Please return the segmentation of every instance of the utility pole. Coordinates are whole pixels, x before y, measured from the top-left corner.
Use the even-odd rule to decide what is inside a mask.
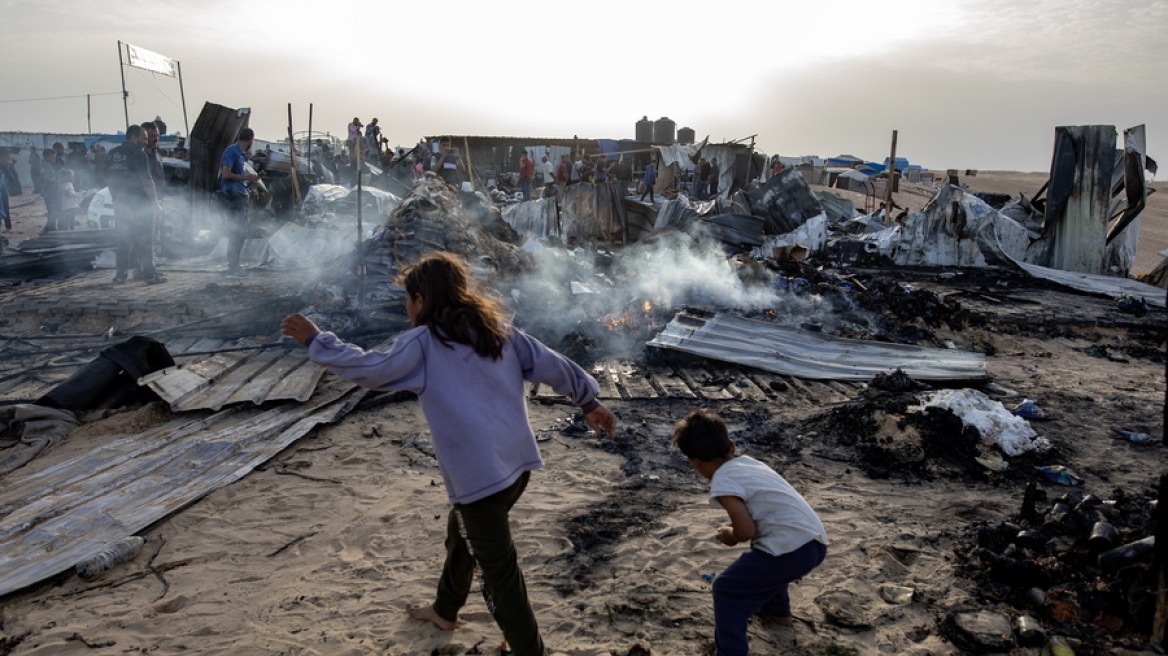
[[[893,186],[895,178],[895,169],[898,131],[894,129],[892,133],[891,150],[889,164],[886,170],[888,177],[886,189],[885,210],[885,215],[883,218],[883,224],[890,225],[893,206]]]

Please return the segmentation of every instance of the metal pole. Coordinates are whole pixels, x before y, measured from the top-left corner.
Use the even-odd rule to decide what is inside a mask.
[[[356,273],[358,279],[357,308],[359,315],[363,308],[365,288],[365,270],[363,240],[363,185],[362,181],[363,163],[363,149],[359,142],[356,151],[357,173],[357,226],[358,230],[357,241],[357,269]]]
[[[890,225],[893,206],[893,186],[895,175],[895,168],[898,130],[893,130],[892,134],[891,151],[889,164],[886,170],[888,174],[888,178],[886,190],[885,213],[883,220],[884,225]]]
[[[289,155],[290,161],[290,175],[293,192],[293,210],[294,214],[302,199],[300,192],[298,177],[298,169],[295,148],[295,144],[292,119],[292,105],[288,102],[288,134],[290,151]]]
[[[181,66],[181,62],[176,60],[176,64],[180,89],[180,99],[182,106],[184,122],[184,128],[188,143],[190,140],[190,131],[188,119],[187,107],[185,101],[185,94]]]
[[[91,94],[87,94],[87,129],[89,134],[93,134],[92,127],[92,121],[91,98]]]
[[[122,89],[122,93],[126,130],[130,124],[128,116],[128,95],[126,88],[123,59],[122,58],[122,43],[119,39],[118,44],[119,70],[121,77]]]
[[[311,102],[309,106],[308,129],[307,162],[310,174],[313,174],[312,163],[312,154],[313,136],[312,132],[313,124],[313,105]]]

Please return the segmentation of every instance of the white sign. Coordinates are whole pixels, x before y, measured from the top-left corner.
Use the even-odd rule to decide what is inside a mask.
[[[178,77],[177,65],[176,61],[158,53],[131,45],[127,43],[128,65],[172,77]]]

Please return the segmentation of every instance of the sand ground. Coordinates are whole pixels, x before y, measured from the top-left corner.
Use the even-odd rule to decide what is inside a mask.
[[[724,569],[742,549],[722,547],[713,537],[724,516],[705,501],[706,484],[667,443],[671,424],[693,408],[709,405],[724,414],[742,450],[773,465],[799,489],[822,516],[832,541],[827,562],[793,589],[794,628],[753,621],[750,632],[754,654],[905,654],[920,656],[960,653],[937,632],[938,619],[947,611],[984,605],[972,583],[957,575],[956,552],[975,522],[1007,519],[1016,512],[1022,489],[1016,481],[961,477],[918,481],[869,479],[845,448],[806,427],[828,407],[814,404],[735,401],[618,401],[611,404],[622,425],[617,440],[561,434],[574,408],[531,403],[531,416],[546,462],[513,512],[513,531],[534,609],[552,652],[580,656],[622,654],[638,645],[654,654],[703,655],[711,647],[712,613],[707,575]],[[336,425],[316,430],[262,468],[150,528],[148,545],[136,559],[89,583],[69,575],[0,599],[0,654],[51,656],[138,654],[230,654],[343,655],[498,654],[500,635],[479,596],[472,594],[457,632],[445,633],[406,617],[405,603],[430,601],[441,565],[446,502],[438,471],[414,463],[399,443],[426,430],[416,400],[355,411]],[[1109,438],[1112,426],[1163,436],[1164,362],[1159,351],[1119,362],[1091,356],[1091,346],[1133,344],[1124,330],[1079,325],[1056,336],[992,326],[937,334],[962,346],[989,342],[996,348],[986,365],[1008,404],[1034,397],[1059,418],[1036,428],[1056,445],[1058,462],[1075,468],[1085,479],[1084,490],[1106,498],[1115,489],[1147,492],[1166,465],[1163,444],[1142,447]],[[30,472],[50,466],[171,416],[167,408],[151,405],[80,427],[67,440],[28,466]],[[860,603],[872,628],[844,628],[827,621],[817,598],[826,593],[852,593]],[[885,583],[912,586],[920,595],[906,607],[881,600],[876,588]],[[581,524],[603,526],[602,538],[581,544]],[[1031,183],[1033,174],[1002,175],[1001,185]],[[1114,654],[1150,653],[1114,647]]]

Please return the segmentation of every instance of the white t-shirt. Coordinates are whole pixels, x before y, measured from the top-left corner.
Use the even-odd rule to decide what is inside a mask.
[[[752,548],[777,556],[794,551],[812,539],[827,546],[828,540],[822,522],[801,495],[781,476],[767,465],[749,456],[738,456],[722,464],[715,472],[711,481],[710,498],[713,506],[722,507],[717,497],[734,496],[743,499],[756,528],[756,534],[751,543]]]

